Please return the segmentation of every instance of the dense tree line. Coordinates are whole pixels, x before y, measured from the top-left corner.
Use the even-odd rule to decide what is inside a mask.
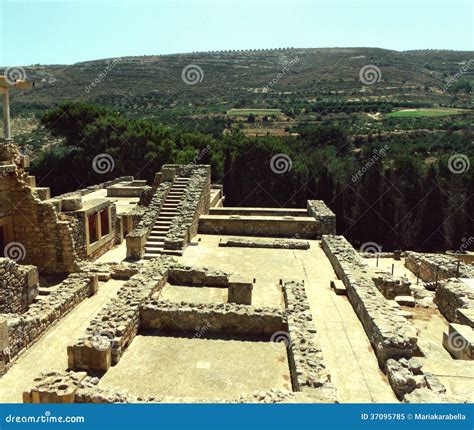
[[[150,181],[164,163],[192,163],[211,164],[214,181],[223,183],[227,205],[304,207],[307,199],[323,199],[337,214],[338,230],[357,246],[366,242],[376,242],[386,250],[395,248],[425,250],[464,249],[466,239],[473,236],[474,192],[474,167],[471,128],[433,138],[428,137],[415,139],[402,135],[387,142],[374,140],[357,148],[343,124],[325,121],[301,130],[299,137],[246,137],[238,131],[215,135],[173,129],[141,120],[130,120],[111,110],[85,104],[67,103],[46,113],[41,121],[53,134],[64,138],[64,144],[45,150],[33,163],[33,173],[50,185],[56,194],[108,180],[119,175],[132,175]],[[108,153],[114,160],[114,171],[101,175],[92,168],[93,158],[100,153]],[[461,153],[468,168],[454,174],[450,168],[450,157]],[[283,163],[275,166],[272,162],[280,153]],[[52,184],[47,178],[53,170],[55,179]]]

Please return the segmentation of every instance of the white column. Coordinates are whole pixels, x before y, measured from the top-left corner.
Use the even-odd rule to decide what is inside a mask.
[[[3,117],[3,127],[4,143],[8,143],[11,141],[10,124],[10,116],[9,97],[9,93],[8,88],[6,88],[2,91]]]

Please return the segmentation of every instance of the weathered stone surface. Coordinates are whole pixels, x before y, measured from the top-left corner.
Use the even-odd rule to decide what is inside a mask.
[[[176,210],[179,213],[173,218],[166,235],[164,248],[171,250],[179,250],[185,247],[197,233],[200,215],[208,213],[210,204],[210,166],[204,165],[194,165],[184,166],[166,165],[162,168],[175,169],[178,176],[183,177],[188,177],[189,181],[179,205]]]
[[[270,308],[257,308],[232,303],[224,304],[197,304],[185,302],[177,303],[151,298],[141,308],[141,329],[158,329],[163,332],[182,331],[197,332],[201,327],[206,327],[206,333],[235,334],[243,334],[257,336],[269,336],[275,332],[286,330],[286,320],[284,312]]]
[[[443,254],[425,254],[413,252],[406,252],[405,266],[416,275],[426,282],[439,281],[443,279],[455,277],[474,278],[474,267],[466,264],[462,262],[455,257]]]
[[[295,240],[281,239],[259,239],[237,238],[230,238],[226,239],[222,239],[219,243],[219,247],[234,247],[257,248],[287,249],[309,249],[310,245],[308,241]]]
[[[307,207],[309,215],[314,217],[318,224],[318,236],[329,234],[336,234],[336,216],[327,206],[322,200],[308,200]]]
[[[416,330],[401,314],[399,310],[390,305],[377,288],[371,278],[369,269],[363,262],[360,256],[343,236],[337,236],[327,235],[322,238],[321,244],[323,249],[331,262],[336,273],[346,286],[348,297],[366,332],[382,368],[384,368],[386,361],[390,358],[412,357],[416,348],[417,336]]]
[[[167,279],[169,266],[175,261],[169,257],[164,256],[139,266],[139,271],[124,284],[119,291],[116,298],[112,299],[92,321],[86,330],[86,334],[78,340],[75,344],[68,347],[68,361],[71,368],[80,369],[93,369],[106,370],[110,365],[118,362],[123,352],[136,335],[140,324],[140,306],[155,292],[160,290],[165,284]],[[110,351],[110,361],[108,356]]]
[[[20,265],[8,258],[0,258],[0,313],[6,314],[13,313],[22,313],[26,311],[28,307],[33,301],[38,294],[39,281],[37,268],[33,266]]]
[[[440,311],[446,318],[449,322],[459,322],[459,317],[458,310],[465,309],[474,309],[474,289],[470,288],[467,284],[460,280],[455,278],[451,278],[440,282],[436,291],[435,301]]]
[[[129,258],[138,259],[143,258],[145,251],[145,243],[157,219],[168,194],[168,193],[172,186],[172,182],[162,182],[157,188],[154,193],[148,206],[144,206],[140,212],[140,218],[135,228],[126,238],[127,244],[127,255]]]
[[[416,390],[428,390],[432,391],[429,395],[430,399],[440,398],[446,393],[446,389],[436,376],[430,373],[423,373],[422,368],[422,364],[414,358],[408,360],[403,358],[399,360],[389,359],[386,366],[388,379],[397,397],[402,401],[409,394]],[[421,391],[423,394],[425,391]]]
[[[284,280],[282,282],[285,301],[288,327],[288,347],[290,350],[289,358],[293,387],[295,391],[305,391],[315,389],[319,391],[324,391],[327,401],[336,401],[336,395],[335,387],[331,383],[330,375],[325,365],[322,352],[317,340],[317,332],[312,317],[303,281]]]

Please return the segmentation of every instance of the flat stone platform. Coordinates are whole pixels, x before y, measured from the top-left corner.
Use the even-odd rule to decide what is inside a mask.
[[[242,340],[212,339],[193,337],[154,336],[148,333],[138,335],[133,341],[118,364],[110,369],[100,381],[99,386],[125,389],[136,396],[165,396],[233,399],[244,393],[259,390],[281,389],[292,390],[286,349],[284,343],[278,343]]]

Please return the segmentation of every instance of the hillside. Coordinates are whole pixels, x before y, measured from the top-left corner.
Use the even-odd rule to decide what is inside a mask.
[[[180,109],[206,112],[223,111],[236,107],[280,107],[284,103],[293,99],[303,102],[337,99],[374,99],[412,101],[465,105],[469,102],[461,98],[456,100],[449,94],[443,94],[441,89],[450,77],[459,73],[463,65],[470,66],[469,60],[474,59],[474,52],[438,51],[411,51],[401,52],[372,48],[328,48],[324,49],[298,49],[195,53],[163,56],[127,57],[78,63],[70,66],[40,65],[25,67],[27,77],[36,82],[35,90],[12,95],[14,113],[48,108],[65,99],[87,101],[152,115],[163,109]],[[374,85],[365,85],[360,81],[359,74],[361,67],[374,64],[381,70],[380,82]],[[203,71],[202,81],[194,85],[187,85],[182,78],[182,70],[189,65],[198,65]],[[462,79],[474,80],[474,67],[467,67]]]

